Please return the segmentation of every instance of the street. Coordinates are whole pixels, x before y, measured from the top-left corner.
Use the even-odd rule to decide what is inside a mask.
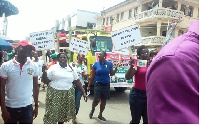
[[[100,109],[99,106],[99,104],[96,108],[92,119],[89,118],[89,112],[91,111],[91,107],[93,98],[93,95],[89,95],[88,100],[86,103],[83,99],[84,98],[82,98],[79,112],[77,116],[77,123],[80,124],[129,124],[129,122],[131,119],[131,114],[129,108],[128,97],[130,89],[129,91],[128,88],[125,92],[119,93],[114,90],[114,88],[111,88],[111,99],[107,101],[106,109],[104,110],[103,115],[107,120],[106,122],[102,121],[100,121],[97,117]],[[43,118],[45,110],[45,102],[46,92],[42,91],[40,87],[39,99],[40,103],[39,108],[39,112],[38,116],[34,121],[33,123],[36,124],[43,124]],[[3,121],[1,117],[0,118],[0,124],[3,124]],[[64,123],[67,124],[72,124],[72,121],[67,122],[69,123]]]

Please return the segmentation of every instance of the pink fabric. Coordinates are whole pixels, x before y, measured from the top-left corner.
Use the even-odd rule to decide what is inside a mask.
[[[137,89],[142,90],[146,90],[145,82],[145,78],[147,70],[148,67],[137,67],[137,71],[135,75],[135,84],[132,86],[135,87]]]
[[[62,33],[60,32],[57,34],[61,37],[65,37],[66,35],[66,33]],[[62,40],[59,40],[59,43],[66,43],[66,39]]]

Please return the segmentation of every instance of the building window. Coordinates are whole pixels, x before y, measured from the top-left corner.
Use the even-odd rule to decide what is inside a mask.
[[[103,18],[103,25],[105,25],[105,18]]]
[[[109,16],[108,18],[107,16],[106,25],[108,25],[109,20]]]
[[[132,18],[132,10],[129,10],[129,14],[128,19]]]
[[[137,6],[134,10],[134,18],[138,12],[138,8]]]
[[[188,16],[193,17],[193,7],[189,6],[188,9],[188,13],[187,11],[188,15]]]
[[[124,12],[122,12],[121,15],[120,21],[122,21],[124,17]]]
[[[111,15],[110,20],[110,24],[114,23],[113,22],[113,19]]]
[[[119,14],[117,14],[116,22],[119,22]]]
[[[181,4],[181,10],[180,11],[184,12],[184,16],[185,15],[186,9],[186,5]]]
[[[166,37],[166,35],[167,31],[162,31],[162,36]]]

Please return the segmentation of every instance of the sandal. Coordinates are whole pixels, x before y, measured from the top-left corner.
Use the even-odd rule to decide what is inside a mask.
[[[94,111],[92,109],[91,112],[89,114],[90,120],[92,118]]]
[[[106,120],[103,116],[98,116],[99,119],[103,121],[107,121]]]
[[[76,120],[74,118],[72,121],[73,124],[77,124]]]

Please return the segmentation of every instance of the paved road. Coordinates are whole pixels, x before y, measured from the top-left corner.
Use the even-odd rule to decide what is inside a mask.
[[[126,90],[125,92],[119,93],[117,92],[113,89],[111,89],[111,99],[107,101],[106,109],[105,110],[103,114],[103,115],[107,120],[106,122],[100,121],[97,117],[100,109],[98,104],[98,106],[97,106],[94,114],[92,119],[89,118],[89,111],[90,113],[93,97],[93,95],[89,95],[88,100],[88,102],[84,102],[83,98],[81,101],[81,106],[79,112],[77,116],[77,122],[80,124],[128,124],[131,119],[131,116],[129,108],[128,99],[129,91],[131,90]],[[39,102],[40,100],[39,111],[38,117],[34,120],[34,124],[43,124],[43,118],[45,110],[45,102],[46,92],[45,92],[41,90],[40,89]],[[0,124],[3,124],[3,121],[1,117],[0,118]],[[72,124],[72,122],[70,120],[69,122],[65,124]]]

